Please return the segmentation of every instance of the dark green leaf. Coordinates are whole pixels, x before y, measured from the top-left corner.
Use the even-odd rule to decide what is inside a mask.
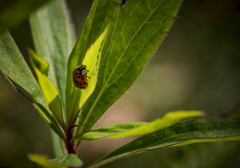
[[[228,141],[240,141],[240,118],[232,119],[223,119],[209,118],[207,119],[200,119],[188,120],[180,122],[164,129],[158,131],[154,133],[146,135],[135,140],[119,148],[105,156],[90,167],[99,167],[114,160],[116,160],[134,154],[145,151],[169,147],[180,146],[195,143],[207,142]]]
[[[9,1],[11,2],[7,4],[9,5],[4,6],[0,6],[0,33],[1,33],[5,30],[13,27],[27,19],[27,18],[31,12],[32,12],[41,6],[45,3],[49,1],[50,0],[39,0],[35,1],[31,0],[17,0],[13,1]]]
[[[224,167],[229,161],[230,163],[234,156],[239,150],[240,148],[240,142],[217,142],[215,143],[210,143],[196,144],[188,146],[185,146],[178,150],[165,160],[157,166],[155,167],[162,168],[168,167],[173,168],[193,168],[191,167],[198,168],[211,168]]]
[[[38,110],[47,123],[54,129],[57,134],[64,138],[63,134],[61,130],[52,116],[52,113],[49,108],[46,100],[37,82],[33,76],[30,70],[22,56],[10,34],[7,32],[5,32],[1,34],[0,39],[0,69],[2,72],[14,87],[21,93],[30,100],[33,104]]]
[[[163,167],[180,168],[192,167],[199,168],[205,168],[222,167],[230,162],[232,162],[232,158],[236,155],[240,148],[240,142],[219,142],[217,143],[212,143],[196,144],[189,146],[185,146],[178,150],[161,163],[159,164],[159,168]],[[240,104],[239,102],[236,106],[232,107],[229,111],[229,113],[225,114],[225,116],[230,117],[239,117],[240,111]]]
[[[48,77],[57,89],[59,93],[61,99],[63,110],[65,106],[65,93],[67,73],[67,66],[68,58],[73,47],[73,33],[66,9],[66,3],[62,0],[53,0],[41,8],[31,15],[30,20],[33,38],[36,51],[38,55],[48,62],[49,66],[49,70]]]
[[[80,131],[81,134],[89,130],[110,106],[126,92],[136,79],[148,61],[150,57],[154,53],[161,42],[167,34],[167,32],[170,28],[180,7],[182,0],[154,0],[150,1],[144,0],[131,0],[126,3],[124,7],[121,8],[115,30],[109,47],[100,67],[98,82],[94,92],[83,107],[80,116],[79,125],[83,126]]]

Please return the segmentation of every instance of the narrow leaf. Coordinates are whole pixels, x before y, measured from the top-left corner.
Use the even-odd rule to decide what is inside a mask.
[[[60,137],[64,138],[63,134],[61,130],[52,116],[52,113],[48,106],[48,104],[38,84],[22,56],[10,34],[7,32],[5,32],[0,35],[0,69],[2,72],[14,87],[28,99],[30,100],[39,111],[42,116],[45,120],[56,132]]]
[[[232,167],[229,165],[234,157],[238,153],[240,146],[240,142],[238,141],[236,142],[224,142],[210,143],[206,143],[196,144],[188,146],[185,146],[173,153],[165,160],[154,167],[162,168],[166,167],[175,168],[192,168],[190,167],[199,168],[211,168],[224,167],[228,164],[228,167]]]
[[[110,126],[97,128],[93,129],[90,131],[82,135],[77,135],[72,139],[87,140],[95,140],[108,137],[122,132],[128,131],[134,128],[147,124],[148,123],[142,122],[132,122],[128,123],[122,123]]]
[[[66,128],[65,124],[63,120],[62,110],[61,107],[61,102],[58,93],[56,89],[52,83],[47,77],[46,75],[46,71],[48,68],[48,63],[36,54],[33,50],[30,49],[28,50],[31,63],[34,69],[38,79],[39,84],[48,103],[51,110],[63,128]]]
[[[99,37],[92,45],[88,50],[83,60],[82,65],[85,65],[87,69],[87,76],[89,77],[88,84],[87,88],[83,89],[78,89],[80,88],[75,87],[73,94],[74,97],[73,98],[72,107],[74,107],[76,108],[72,110],[67,113],[67,122],[70,117],[70,124],[71,126],[74,122],[76,118],[78,113],[82,106],[86,101],[90,95],[91,95],[95,88],[97,82],[98,70],[99,64],[101,59],[102,47],[103,43],[104,45],[104,40],[106,36],[108,31],[108,26],[104,31]],[[72,84],[73,86],[73,82],[72,80]]]
[[[159,130],[167,127],[175,123],[181,119],[185,119],[186,118],[202,116],[204,113],[200,111],[180,111],[176,112],[170,112],[163,116],[163,117],[153,121],[149,123],[126,123],[118,124],[111,126],[92,129],[91,131],[86,133],[81,136],[79,135],[74,138],[76,139],[92,140],[109,137],[110,138],[119,138],[127,136],[142,135],[148,134]]]
[[[67,167],[72,166],[80,167],[82,165],[82,161],[74,154],[65,155],[57,158],[51,159],[47,158],[49,157],[45,155],[31,154],[29,154],[28,157],[30,160],[34,162],[43,167],[50,168],[63,168]]]
[[[1,6],[0,15],[0,33],[1,33],[7,29],[12,28],[18,24],[26,20],[30,13],[31,13],[35,10],[41,6],[45,3],[49,1],[50,0],[39,0],[35,1],[29,0],[19,0],[17,1],[10,1],[7,6]]]
[[[146,135],[135,140],[117,149],[105,156],[90,167],[99,167],[114,160],[116,160],[134,154],[141,152],[168,147],[181,146],[194,143],[210,142],[225,141],[240,141],[240,118],[232,119],[224,119],[208,118],[206,119],[197,119],[182,121],[164,129],[158,131],[154,133]]]
[[[112,138],[119,138],[127,136],[138,135],[143,135],[155,132],[156,131],[167,127],[175,123],[181,119],[185,119],[186,118],[203,116],[204,114],[203,112],[199,111],[188,111],[190,112],[184,111],[181,111],[177,112],[170,112],[163,116],[163,117],[153,121],[146,125],[140,126],[126,132],[123,132],[109,137]]]
[[[240,143],[239,141],[237,142],[230,142],[232,143],[227,142],[209,143],[197,144],[189,146],[185,146],[179,149],[158,165],[159,168],[163,167],[180,168],[192,167],[201,168],[223,167],[227,165],[231,168],[231,165],[229,165],[232,161],[232,160],[237,154],[240,148]],[[227,117],[239,117],[240,111],[240,104],[238,101],[238,104],[237,104],[230,109],[228,113],[223,116]]]
[[[174,21],[181,4],[183,0],[130,0],[120,10],[118,19],[110,45],[100,67],[98,82],[95,90],[82,109],[79,120],[79,125],[83,125],[79,133],[83,133],[91,129],[91,128],[110,106],[126,92],[136,79],[148,61],[151,55],[155,52],[162,40],[163,40]]]
[[[31,15],[30,20],[33,38],[34,43],[37,54],[49,63],[49,70],[48,77],[57,89],[60,96],[63,108],[65,107],[65,94],[67,70],[67,66],[68,58],[73,47],[74,42],[73,37],[74,34],[71,25],[65,2],[62,0],[52,0],[48,4],[44,6]]]
[[[105,29],[107,26],[109,34],[108,32],[102,51],[104,54],[105,52],[112,36],[113,29],[116,21],[119,8],[121,2],[118,0],[95,0],[93,3],[91,10],[87,19],[83,30],[73,50],[69,59],[68,66],[67,78],[66,91],[66,102],[67,124],[69,124],[71,116],[67,113],[75,113],[80,109],[72,109],[72,103],[75,102],[75,103],[79,102],[80,93],[75,93],[75,87],[73,84],[72,79],[72,75],[73,71],[77,66],[81,64],[87,51]],[[73,98],[73,92],[75,95]]]

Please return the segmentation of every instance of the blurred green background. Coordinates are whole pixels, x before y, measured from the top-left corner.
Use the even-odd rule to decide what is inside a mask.
[[[240,101],[240,0],[197,0],[193,1],[189,0],[185,0],[178,15],[179,17],[174,24],[170,33],[162,43],[137,80],[125,95],[111,108],[108,111],[96,126],[105,126],[123,122],[150,121],[160,117],[168,111],[183,110],[202,110],[206,112],[208,116],[220,116],[226,113],[232,106]],[[47,154],[53,158],[53,152],[50,132],[48,127],[29,101],[13,89],[1,73],[0,75],[0,166],[21,167],[19,168],[38,167],[27,159],[27,153],[31,152]],[[155,167],[178,149],[173,148],[149,152],[129,157],[104,166],[107,167],[117,167],[135,168]],[[78,150],[78,154],[86,165],[108,152],[125,143],[133,138],[124,138],[119,140],[113,139],[106,139],[90,142],[83,142]],[[67,1],[77,35],[79,35],[89,11],[92,3],[90,0],[69,0]],[[29,62],[27,54],[26,47],[33,47],[28,20],[13,28],[10,31],[27,62]],[[234,157],[230,156],[223,167],[240,167],[240,148],[237,148],[238,154]],[[7,2],[2,0],[0,10],[5,8],[2,2]],[[194,145],[190,145],[185,149],[194,148]]]

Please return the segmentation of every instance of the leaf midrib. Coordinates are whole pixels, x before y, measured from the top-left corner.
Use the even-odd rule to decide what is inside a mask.
[[[85,119],[84,120],[82,125],[86,125],[84,124],[87,123],[88,119],[90,116],[98,101],[107,87],[107,85],[110,79],[113,74],[113,72],[114,72],[122,57],[132,40],[134,39],[136,35],[146,23],[153,14],[156,11],[163,1],[164,0],[161,0],[158,5],[152,12],[149,16],[143,23],[138,30],[131,39],[128,43],[118,60],[115,67],[114,68],[108,78],[104,85],[100,91],[98,95],[90,109]],[[81,130],[80,131],[81,133]]]

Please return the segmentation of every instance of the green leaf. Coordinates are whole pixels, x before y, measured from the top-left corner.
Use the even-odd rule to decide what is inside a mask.
[[[188,146],[185,146],[173,153],[165,160],[155,167],[164,168],[164,167],[177,168],[192,168],[190,167],[199,168],[211,168],[224,167],[230,163],[231,163],[234,157],[239,151],[240,146],[240,142],[239,141],[237,142],[224,142],[208,143],[196,144]]]
[[[52,83],[47,77],[46,75],[47,75],[46,71],[48,70],[48,63],[36,54],[33,50],[29,49],[28,49],[30,60],[33,67],[37,76],[39,84],[46,99],[48,103],[51,110],[57,119],[58,121],[64,129],[66,128],[65,124],[63,120],[62,110],[61,107],[61,102],[58,93],[56,89]]]
[[[95,140],[108,137],[122,132],[128,131],[137,127],[147,124],[146,122],[131,122],[129,123],[122,123],[110,126],[97,128],[93,129],[90,131],[82,135],[77,135],[72,139],[89,140]]]
[[[109,137],[107,138],[119,138],[127,136],[142,135],[148,134],[159,130],[167,127],[175,123],[181,119],[185,119],[186,118],[202,116],[204,113],[200,111],[179,111],[177,112],[170,112],[165,115],[161,118],[155,120],[149,123],[137,123],[126,123],[118,124],[111,126],[92,129],[91,131],[86,133],[81,136],[82,135],[78,135],[73,139],[93,140]]]
[[[79,120],[79,125],[82,125],[80,133],[88,132],[91,128],[110,106],[126,92],[136,79],[148,61],[151,55],[155,52],[162,40],[163,40],[174,21],[177,13],[182,2],[182,0],[131,0],[126,3],[120,10],[118,19],[110,45],[99,69],[99,76],[96,88],[82,109]]]
[[[127,136],[140,135],[148,134],[156,131],[167,127],[175,123],[181,119],[185,119],[186,118],[203,116],[204,114],[203,112],[199,111],[188,111],[190,112],[184,111],[180,111],[176,112],[170,112],[165,115],[161,118],[155,120],[146,125],[141,126],[133,129],[126,132],[123,132],[109,137],[112,138],[119,138]]]
[[[49,1],[50,0],[39,0],[35,1],[29,0],[19,0],[12,2],[13,1],[8,2],[8,5],[4,6],[1,5],[0,16],[0,33],[1,33],[7,29],[12,28],[18,24],[26,20],[30,13],[32,12],[41,6],[45,3]]]
[[[88,87],[85,89],[80,89],[76,87],[75,88],[75,89],[72,96],[73,98],[72,107],[75,107],[74,110],[69,111],[67,114],[67,122],[70,117],[70,125],[72,125],[74,123],[79,111],[90,95],[91,95],[95,88],[97,81],[98,71],[100,60],[101,60],[102,46],[104,44],[104,40],[106,36],[108,31],[108,26],[104,31],[99,37],[92,45],[88,50],[83,60],[82,65],[85,65],[87,69],[87,75],[89,78],[88,83]]]
[[[73,70],[79,65],[81,65],[85,55],[87,51],[105,29],[107,26],[109,34],[106,34],[105,42],[101,53],[105,53],[111,38],[113,29],[117,18],[118,10],[121,2],[118,0],[94,0],[91,10],[87,19],[83,30],[73,50],[69,59],[68,66],[67,78],[66,91],[66,112],[67,124],[69,125],[71,114],[75,114],[81,109],[76,109],[80,107],[78,104],[80,96],[80,90],[76,94],[76,89],[73,84],[72,77]],[[73,104],[77,105],[73,109]],[[75,96],[73,97],[73,93]]]
[[[62,131],[57,124],[55,120],[52,116],[52,113],[48,106],[48,104],[37,82],[33,76],[30,70],[22,56],[10,34],[7,32],[5,32],[0,35],[0,69],[5,76],[16,89],[21,93],[28,99],[29,99],[38,110],[47,123],[49,124],[60,137],[64,138]]]
[[[240,141],[240,118],[232,119],[224,119],[208,118],[206,119],[197,119],[182,121],[164,129],[158,131],[154,133],[143,136],[117,149],[103,157],[90,167],[99,167],[112,161],[135,154],[146,151],[151,150],[170,147],[181,146],[189,144],[206,142],[229,141]]]
[[[62,0],[53,0],[32,14],[30,18],[30,22],[31,26],[34,43],[37,54],[49,63],[49,70],[48,77],[57,89],[62,103],[63,109],[65,108],[65,93],[67,73],[67,66],[68,58],[72,49],[74,44],[73,35],[74,35],[68,15],[65,2]]]
[[[82,164],[82,161],[74,154],[65,155],[57,158],[51,159],[47,158],[49,157],[45,155],[31,154],[29,154],[28,157],[30,160],[34,162],[43,167],[48,168],[63,168],[71,166],[79,166],[79,168]]]
[[[230,168],[231,167],[229,164],[235,156],[239,150],[240,148],[240,142],[239,141],[237,142],[233,142],[229,143],[229,142],[208,143],[200,144],[196,144],[189,146],[185,146],[180,149],[179,149],[168,157],[167,159],[160,163],[159,168],[164,167],[178,168],[182,168],[191,167],[200,168],[205,167],[203,168],[223,167],[228,164]],[[233,107],[228,111],[230,112],[224,115],[224,116],[229,117],[239,117],[240,111],[240,102]]]

